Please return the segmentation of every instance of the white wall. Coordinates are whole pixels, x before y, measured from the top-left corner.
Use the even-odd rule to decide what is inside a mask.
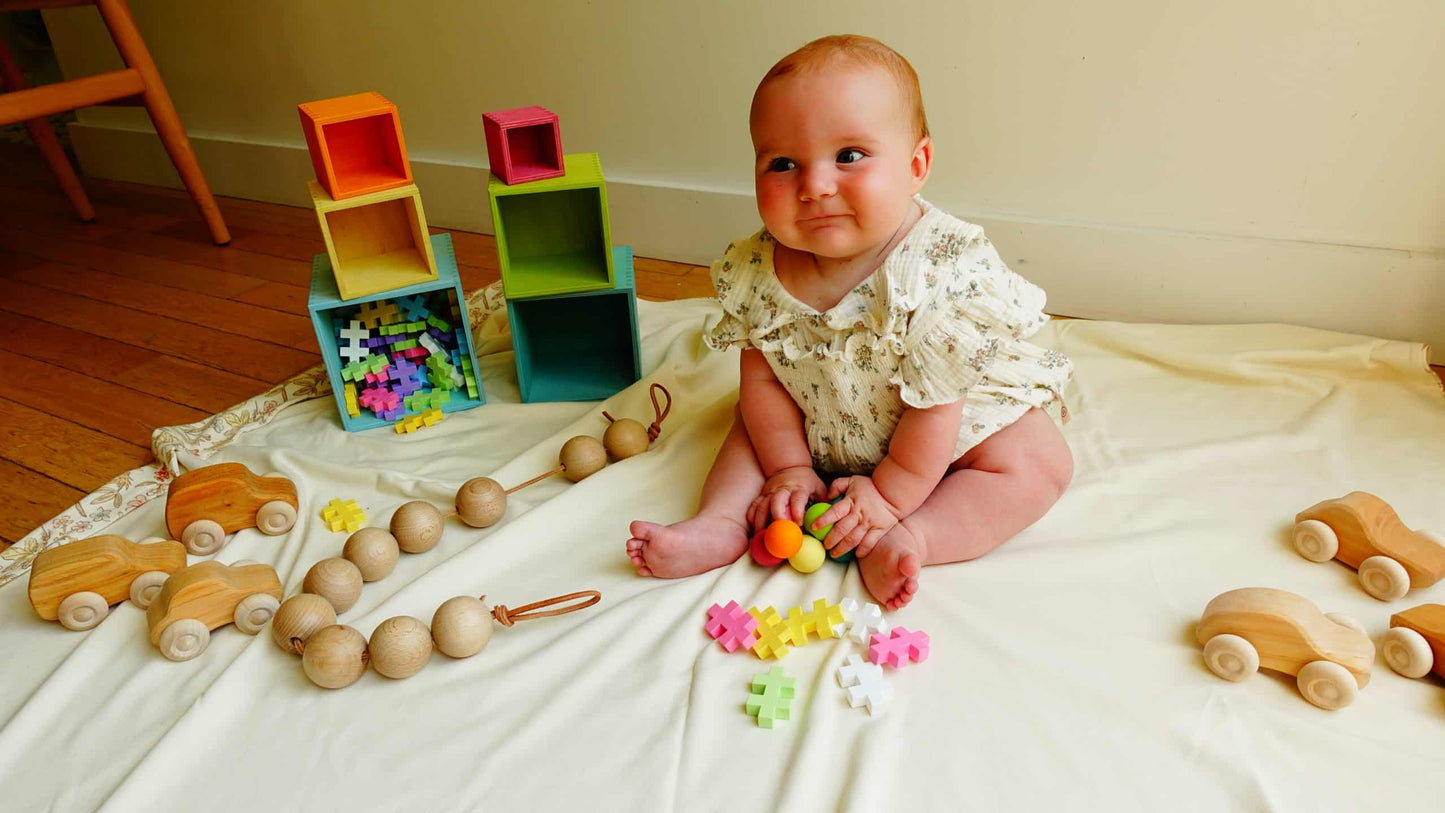
[[[481,113],[539,103],[560,114],[566,151],[599,151],[609,178],[615,236],[644,255],[705,262],[729,239],[755,228],[746,110],[755,82],[778,57],[816,35],[846,31],[876,35],[910,58],[920,74],[938,154],[927,197],[986,228],[1015,268],[1050,290],[1052,311],[1082,316],[1165,321],[1285,321],[1445,345],[1445,54],[1445,4],[1435,0],[1218,0],[1208,3],[1155,0],[920,0],[916,2],[714,2],[535,0],[529,2],[284,0],[214,3],[132,0],[133,9],[217,192],[301,204],[309,168],[294,106],[302,101],[373,89],[398,103],[415,171],[435,224],[488,231]],[[87,110],[73,131],[87,171],[117,178],[175,183],[156,142],[125,131],[146,127],[141,110]],[[93,10],[47,12],[63,68],[73,77],[119,65]]]

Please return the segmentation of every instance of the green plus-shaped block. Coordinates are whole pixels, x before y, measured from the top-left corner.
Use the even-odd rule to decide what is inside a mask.
[[[795,693],[795,679],[785,676],[782,667],[776,666],[768,671],[754,676],[752,682],[752,691],[746,703],[746,710],[748,714],[756,716],[758,726],[772,729],[776,720],[790,720],[790,705]]]

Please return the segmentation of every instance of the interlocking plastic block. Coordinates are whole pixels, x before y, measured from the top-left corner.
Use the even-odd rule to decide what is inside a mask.
[[[385,413],[389,413],[401,407],[401,396],[396,393],[377,387],[371,387],[360,393],[358,400],[360,405],[370,409],[380,417]]]
[[[865,660],[857,653],[849,655],[845,664],[839,666],[837,673],[839,685],[847,690],[850,707],[866,706],[871,715],[880,715],[886,711],[893,697],[893,687],[884,676],[882,667]]]
[[[392,369],[393,391],[402,396],[408,396],[418,391],[421,385],[419,371],[417,366],[402,358],[395,361]]]
[[[394,352],[398,352],[418,347],[416,340],[404,340],[397,343],[391,347]]]
[[[379,94],[370,92],[300,104],[298,109],[317,181],[331,199],[340,200],[411,184],[412,176],[398,114],[395,106]]]
[[[421,415],[410,415],[394,423],[394,427],[397,434],[410,433],[415,431],[423,426],[424,422]]]
[[[422,297],[418,296],[398,298],[395,302],[404,314],[404,318],[411,322],[428,319],[430,313]]]
[[[591,153],[565,156],[566,176],[510,186],[494,176],[489,180],[488,191],[504,293],[508,300],[614,288],[616,282],[611,243],[606,186],[598,156]]]
[[[704,630],[724,648],[729,654],[740,647],[751,649],[758,639],[755,632],[759,623],[758,619],[745,611],[735,601],[731,601],[724,607],[715,603],[708,610],[709,620]]]
[[[453,379],[454,368],[446,361],[445,357],[439,354],[432,354],[427,358],[426,366],[430,374],[429,377],[432,384],[437,390],[449,390],[454,388]]]
[[[523,402],[603,400],[634,384],[642,375],[631,247],[614,247],[617,285],[609,290],[526,299],[506,299],[519,387]]]
[[[504,183],[510,185],[563,176],[566,169],[562,161],[563,156],[558,117],[539,105],[486,113],[483,119],[490,169]]]
[[[430,427],[442,421],[445,417],[441,410],[436,408],[433,408],[423,411],[420,416],[426,426]]]
[[[444,332],[449,332],[451,328],[450,324],[445,320],[431,314],[426,320],[427,324],[431,327]]]
[[[910,631],[902,627],[895,627],[888,633],[877,633],[872,636],[868,652],[869,661],[882,665],[890,665],[897,669],[909,662],[921,662],[927,659],[929,652],[929,639],[926,633],[919,631]]]
[[[868,644],[874,634],[881,633],[887,634],[891,629],[890,625],[884,620],[881,608],[872,602],[862,606],[857,600],[850,597],[845,599],[839,604],[846,620],[834,626],[834,634],[839,637],[848,637],[862,644]]]
[[[449,234],[432,235],[430,242],[438,262],[438,279],[400,289],[373,294],[351,301],[344,301],[340,298],[327,254],[317,254],[314,260],[308,306],[343,426],[349,431],[391,426],[402,414],[388,420],[365,410],[359,417],[347,414],[343,383],[353,379],[354,368],[341,362],[333,326],[335,314],[339,314],[349,321],[367,303],[389,301],[404,297],[421,296],[431,311],[457,327],[451,333],[462,357],[477,368],[465,311],[460,303],[465,303]],[[485,394],[479,387],[475,394],[458,390],[440,408],[448,414],[485,404]],[[416,364],[428,354],[423,348],[416,348],[400,353]],[[381,355],[379,350],[377,356],[383,366],[393,363],[395,353]],[[365,370],[355,377],[364,380]],[[397,404],[404,414],[404,406]]]
[[[363,359],[368,353],[366,342],[371,338],[369,331],[358,320],[349,320],[349,326],[338,328],[338,349],[343,359],[353,362]],[[347,342],[343,346],[341,342]]]
[[[756,607],[749,609],[748,613],[759,621],[755,631],[757,639],[751,650],[759,659],[782,658],[789,652],[791,641],[790,632],[774,607],[770,606],[760,612]]]
[[[360,416],[360,409],[355,385],[352,382],[345,384],[345,407],[347,414],[354,418]]]
[[[787,631],[787,636],[793,646],[804,646],[808,641],[808,625],[801,607],[794,607],[789,609],[788,616],[780,621]]]
[[[341,298],[347,300],[405,287],[437,278],[438,274],[420,195],[415,185],[406,185],[338,201],[332,200],[316,182],[310,181],[308,186]],[[385,323],[396,322],[395,315]]]
[[[451,400],[451,392],[443,390],[434,390],[426,392],[419,392],[409,396],[405,400],[406,408],[414,412],[419,412],[429,409],[436,409],[441,407]]]
[[[837,637],[835,626],[841,624],[845,618],[840,605],[830,605],[824,597],[814,601],[812,611],[803,615],[807,631],[815,634],[819,639]]]
[[[321,513],[322,518],[333,532],[338,532],[344,530],[349,533],[353,533],[365,525],[366,517],[364,512],[354,500],[332,499]]]
[[[756,716],[758,726],[773,729],[775,721],[790,719],[790,708],[792,699],[795,695],[795,678],[786,677],[781,666],[774,666],[768,672],[755,675],[752,680],[750,695],[745,705],[746,713]]]

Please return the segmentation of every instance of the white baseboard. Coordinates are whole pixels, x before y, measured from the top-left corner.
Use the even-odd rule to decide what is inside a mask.
[[[1050,312],[1088,318],[1141,322],[1220,323],[1279,322],[1430,344],[1438,348],[1431,360],[1445,364],[1445,254],[1228,235],[1032,220],[975,213],[935,189],[929,200],[984,227],[1011,267],[1048,291]],[[731,239],[752,233],[760,224],[751,195],[609,180],[608,190],[613,242],[633,246],[637,255],[700,264],[709,263]],[[303,146],[248,143],[194,134],[191,142],[216,194],[308,207],[305,181],[313,172]],[[178,188],[179,179],[153,132],[77,122],[69,129],[84,172],[92,176]],[[486,194],[487,167],[412,159],[412,167],[431,225],[492,234]]]

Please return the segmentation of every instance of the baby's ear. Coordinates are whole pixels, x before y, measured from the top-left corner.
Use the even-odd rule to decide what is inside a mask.
[[[924,136],[920,140],[915,148],[911,161],[912,193],[918,193],[923,187],[931,170],[931,166],[933,155],[933,145],[930,137]]]

